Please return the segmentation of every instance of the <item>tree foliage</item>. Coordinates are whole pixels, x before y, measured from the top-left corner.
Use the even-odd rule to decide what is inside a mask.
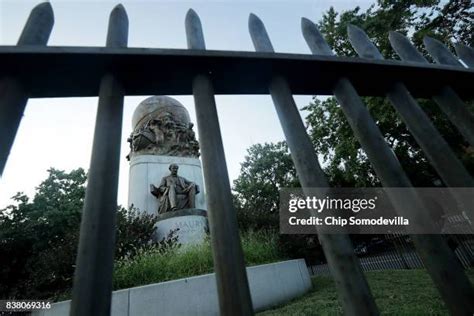
[[[54,169],[50,169],[48,178],[36,188],[36,194],[32,201],[23,193],[17,193],[13,198],[14,203],[0,212],[0,257],[3,258],[0,269],[0,292],[3,297],[12,296],[17,297],[32,287],[32,282],[43,282],[45,277],[49,277],[47,270],[54,268],[48,264],[56,262],[45,263],[46,252],[56,252],[59,256],[64,255],[66,251],[58,251],[58,245],[63,245],[62,250],[71,242],[70,238],[80,220],[80,213],[85,193],[84,184],[86,177],[84,170],[80,169],[74,170],[69,173]],[[65,266],[71,268],[71,263],[62,262]],[[42,267],[47,269],[44,274],[40,273]]]
[[[364,29],[386,59],[398,59],[388,40],[389,30],[404,33],[426,57],[431,60],[424,49],[422,41],[425,35],[437,38],[448,45],[452,49],[452,42],[458,42],[474,46],[472,29],[474,24],[473,14],[474,6],[472,1],[450,1],[428,0],[405,1],[380,0],[365,11],[358,8],[338,13],[331,7],[317,24],[328,44],[338,56],[357,56],[347,37],[347,24],[354,24]],[[355,137],[335,97],[321,98],[314,97],[311,103],[302,109],[308,113],[305,119],[309,134],[331,186],[350,187],[364,187],[379,186],[380,182],[372,167],[368,158]],[[296,173],[286,146],[282,143],[252,145],[242,165],[241,172],[234,184],[235,199],[242,228],[247,228],[242,223],[260,223],[266,220],[278,227],[278,220],[270,221],[278,208],[278,191],[279,187],[297,185]],[[385,139],[399,160],[414,186],[426,186],[441,185],[442,181],[397,113],[385,98],[364,96],[363,100]],[[455,153],[459,157],[470,172],[474,172],[474,151],[432,100],[417,100],[423,109]],[[294,239],[288,238],[289,242],[295,243]],[[307,238],[305,242],[309,245],[311,240]]]
[[[428,0],[405,1],[380,0],[363,12],[358,6],[352,10],[337,12],[331,6],[318,23],[318,27],[336,54],[342,56],[357,56],[347,37],[347,24],[354,24],[364,29],[387,60],[398,58],[391,47],[388,38],[389,31],[398,31],[408,36],[419,50],[424,52],[422,42],[423,37],[427,35],[437,38],[450,45],[454,41],[473,46],[473,15],[474,5],[469,1],[450,1]],[[331,184],[335,186],[379,186],[380,182],[371,165],[350,127],[338,103],[333,97],[322,99],[314,97],[312,102],[302,109],[307,110],[306,124],[316,151],[322,159],[322,164]],[[261,212],[274,213],[278,206],[278,187],[296,183],[295,172],[287,147],[282,143],[275,144],[257,144],[248,149],[248,155],[243,162],[240,175],[234,183],[235,199],[239,209],[252,210],[257,213]],[[364,101],[387,142],[398,158],[415,186],[431,186],[442,182],[415,140],[391,105],[385,98],[373,97],[364,97]],[[473,150],[432,100],[418,100],[423,109],[451,147],[469,170],[474,171]]]
[[[378,0],[376,4],[371,5],[364,13],[358,6],[354,9],[337,13],[332,6],[318,23],[318,27],[335,53],[341,56],[358,56],[355,52],[347,39],[346,29],[348,24],[353,24],[359,26],[367,32],[384,57],[398,59],[390,44],[388,38],[389,31],[397,31],[409,36],[418,49],[425,52],[423,45],[423,37],[427,35],[438,39],[452,47],[453,42],[474,46],[473,24],[474,20],[472,12],[474,6],[471,1],[453,0],[448,1],[430,0],[403,1]]]
[[[15,203],[0,211],[0,285],[0,297],[7,298],[51,298],[71,288],[77,250],[82,209],[85,195],[86,172],[82,169],[77,169],[68,173],[63,171],[51,168],[48,172],[48,176],[36,189],[36,193],[31,201],[24,193],[18,193],[12,198]],[[149,242],[156,220],[156,216],[139,214],[136,210],[119,208],[117,216],[116,258],[127,256],[132,256],[142,249],[149,246]]]
[[[278,220],[277,215],[279,206],[278,202],[279,198],[279,189],[285,187],[293,187],[297,185],[296,172],[287,145],[283,142],[271,144],[267,143],[254,145],[247,150],[247,155],[243,163],[241,163],[241,171],[239,176],[234,182],[233,190],[235,191],[234,200],[237,206],[239,217],[240,226],[245,229],[250,228],[258,229],[263,227],[274,226]]]
[[[298,187],[299,183],[297,179],[296,173],[287,144],[283,142],[252,145],[247,151],[247,155],[241,166],[241,172],[239,176],[234,182],[234,201],[237,209],[238,221],[240,229],[248,232],[255,230],[266,230],[278,236],[278,244],[279,250],[286,258],[305,258],[310,264],[315,264],[322,255],[319,242],[315,236],[284,235],[278,234],[279,212],[279,189],[287,187]]]
[[[328,10],[319,23],[320,30],[337,55],[344,56],[357,56],[347,38],[347,24],[357,25],[364,29],[387,60],[397,58],[388,40],[388,31],[398,31],[408,36],[419,50],[424,52],[422,40],[425,35],[437,38],[450,45],[452,41],[461,42],[469,45],[473,44],[472,28],[474,20],[472,15],[473,5],[470,1],[451,1],[442,3],[436,0],[410,1],[379,1],[364,12],[357,8],[353,10],[338,13],[332,8]],[[332,185],[343,186],[376,186],[381,184],[354,135],[338,103],[334,98],[320,99],[316,98],[305,108],[309,113],[305,120],[310,129],[310,135],[317,152],[323,156],[323,165]],[[364,101],[387,142],[396,155],[415,186],[432,186],[442,182],[415,140],[391,105],[385,98],[365,97]],[[467,143],[434,102],[430,100],[417,100],[443,136],[470,171],[474,171],[474,157]]]

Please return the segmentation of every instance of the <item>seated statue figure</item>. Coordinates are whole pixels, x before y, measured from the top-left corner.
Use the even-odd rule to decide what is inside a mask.
[[[150,186],[151,194],[152,194],[159,199],[159,203],[158,214],[161,214],[177,210],[189,208],[195,208],[195,195],[199,193],[199,186],[183,177],[178,176],[178,170],[179,168],[177,164],[171,164],[169,167],[170,175],[163,177],[160,183],[159,187],[157,187],[152,184]]]

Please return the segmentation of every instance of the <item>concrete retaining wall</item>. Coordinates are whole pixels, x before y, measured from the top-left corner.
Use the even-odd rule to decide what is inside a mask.
[[[189,315],[219,315],[219,310],[215,277],[215,273],[209,274],[138,287],[116,291],[113,292],[112,298],[111,315],[117,316],[168,315],[172,316]],[[303,259],[299,259],[251,267],[247,268],[247,272],[253,305],[256,311],[264,310],[297,297],[307,292],[311,287],[311,282],[308,270]],[[50,316],[69,315],[70,300],[53,304],[51,309],[34,313],[32,315]]]

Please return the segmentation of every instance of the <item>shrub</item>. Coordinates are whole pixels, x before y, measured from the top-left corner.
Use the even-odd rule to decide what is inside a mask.
[[[50,169],[48,178],[38,186],[34,198],[30,200],[26,195],[19,193],[13,197],[14,204],[0,211],[0,280],[0,297],[5,298],[29,299],[33,298],[38,299],[53,298],[71,288],[75,264],[78,243],[79,229],[85,192],[86,172],[81,169],[74,170],[69,173],[54,169]],[[156,221],[156,216],[139,213],[136,209],[128,210],[120,207],[117,214],[116,258],[126,256],[133,257],[139,250],[150,246],[149,241],[154,229]]]
[[[139,250],[148,247],[150,244],[150,238],[154,231],[154,226],[157,221],[157,216],[153,214],[141,213],[132,205],[130,209],[120,208],[117,214],[117,238],[115,256],[117,259],[125,256],[132,257],[136,255]]]
[[[158,249],[143,250],[133,258],[126,258],[116,262],[114,273],[114,290],[121,289],[193,276],[209,273],[213,272],[213,262],[210,241],[206,240],[203,244],[197,245],[190,245],[179,249],[173,248],[168,251],[163,252]],[[241,239],[246,265],[255,265],[273,262],[286,259],[281,254],[278,248],[278,234],[274,231],[262,231],[258,232],[250,231],[242,235]]]
[[[84,186],[86,175],[83,169],[74,170],[69,173],[54,169],[50,169],[48,178],[37,187],[34,198],[30,200],[26,195],[19,193],[12,197],[14,204],[0,211],[0,257],[4,260],[0,260],[0,297],[7,298],[43,298],[55,290],[58,280],[68,279],[63,273],[70,273],[72,258],[64,258],[65,254],[70,252],[67,248],[78,243],[70,240],[79,224],[85,190]],[[40,269],[46,268],[45,275]],[[55,272],[54,267],[59,267]],[[54,287],[48,289],[48,285]]]

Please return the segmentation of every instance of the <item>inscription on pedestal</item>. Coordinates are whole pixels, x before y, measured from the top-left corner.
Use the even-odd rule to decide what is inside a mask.
[[[158,221],[156,225],[156,236],[158,241],[166,238],[171,231],[176,231],[176,235],[178,238],[178,242],[183,245],[201,243],[206,237],[208,229],[207,217],[202,215],[206,211],[198,210],[183,210],[182,214],[190,213],[190,215],[181,215],[177,210],[178,214],[166,213],[170,215]],[[200,215],[191,215],[192,213]],[[173,215],[179,215],[177,216],[171,216]]]

